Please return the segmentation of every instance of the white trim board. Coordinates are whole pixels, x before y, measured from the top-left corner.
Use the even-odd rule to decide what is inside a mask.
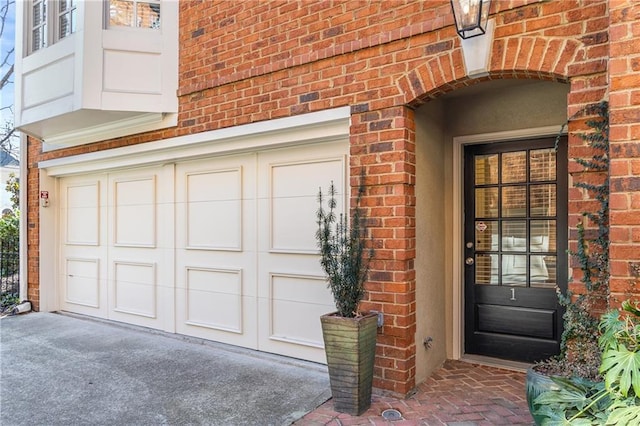
[[[38,164],[40,169],[46,169],[49,177],[54,177],[80,173],[101,171],[120,168],[167,163],[205,156],[211,156],[245,152],[255,150],[335,140],[349,136],[350,118],[350,106],[328,110],[220,129],[102,151],[43,161]]]

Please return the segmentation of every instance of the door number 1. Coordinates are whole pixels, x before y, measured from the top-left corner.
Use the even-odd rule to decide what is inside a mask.
[[[511,288],[510,291],[511,289],[511,296],[510,300],[513,301],[517,300],[516,299],[515,294],[515,288]]]

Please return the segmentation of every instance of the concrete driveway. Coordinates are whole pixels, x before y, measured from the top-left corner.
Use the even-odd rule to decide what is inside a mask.
[[[288,425],[330,398],[327,370],[325,366],[194,339],[91,319],[52,313],[29,313],[0,319],[0,353],[1,359],[0,422],[3,426],[26,425]]]

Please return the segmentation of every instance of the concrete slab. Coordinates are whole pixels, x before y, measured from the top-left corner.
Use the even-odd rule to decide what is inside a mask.
[[[31,313],[0,319],[0,425],[289,425],[330,398],[329,382],[326,366],[205,341],[103,321],[52,313]]]

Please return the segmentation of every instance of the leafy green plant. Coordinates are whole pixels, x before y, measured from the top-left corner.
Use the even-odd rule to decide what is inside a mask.
[[[559,302],[565,309],[563,320],[564,329],[561,338],[560,355],[540,362],[534,366],[536,371],[549,375],[568,377],[576,376],[595,381],[601,380],[599,370],[601,359],[601,351],[597,344],[599,335],[598,318],[593,314],[606,307],[609,294],[608,284],[609,279],[609,124],[608,103],[604,101],[590,106],[579,112],[595,116],[585,122],[591,130],[579,135],[595,153],[590,159],[578,158],[574,160],[590,172],[598,173],[602,176],[601,183],[576,182],[575,186],[589,192],[598,204],[596,210],[583,212],[583,221],[577,224],[577,249],[569,253],[577,263],[582,273],[583,291],[576,294],[568,290],[565,294],[557,290]],[[585,221],[590,223],[589,230],[585,225]]]
[[[19,293],[14,293],[9,292],[3,293],[0,297],[0,314],[11,309],[16,305],[20,303]]]
[[[361,182],[351,220],[349,225],[348,215],[343,213],[336,214],[337,204],[337,193],[332,181],[328,193],[327,208],[324,207],[325,198],[320,188],[318,195],[319,208],[317,212],[317,219],[318,229],[316,233],[316,237],[321,256],[320,263],[328,279],[328,286],[331,291],[340,316],[352,318],[358,315],[358,306],[365,293],[364,286],[374,254],[373,244],[367,250],[366,245],[368,233],[367,221],[364,213],[360,205],[364,191],[363,176],[361,176]]]
[[[637,302],[624,301],[622,305],[623,315],[617,310],[613,310],[603,315],[599,322],[600,337],[597,341],[602,352],[601,363],[599,370],[604,377],[604,382],[594,382],[579,378],[551,378],[559,385],[560,389],[544,392],[534,400],[534,414],[546,417],[542,425],[640,425],[640,313]]]

